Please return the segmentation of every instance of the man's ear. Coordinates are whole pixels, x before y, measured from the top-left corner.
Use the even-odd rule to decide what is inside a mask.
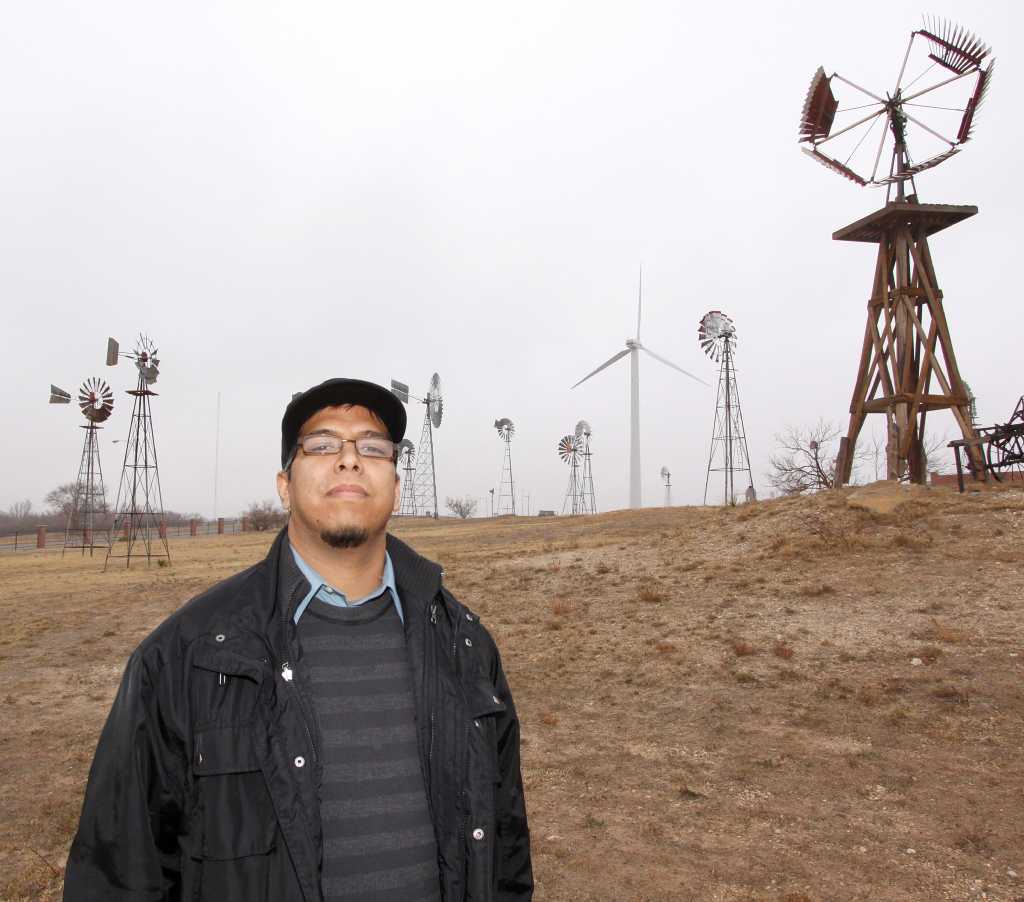
[[[392,510],[393,514],[399,510],[401,493],[401,486],[400,477],[396,469],[396,475],[394,493],[394,501]]]
[[[282,508],[288,513],[291,507],[290,496],[290,480],[287,472],[282,470],[277,473],[276,480],[276,486]]]

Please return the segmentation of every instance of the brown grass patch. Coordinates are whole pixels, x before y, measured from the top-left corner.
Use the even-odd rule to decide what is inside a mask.
[[[792,647],[781,641],[777,641],[773,647],[773,654],[777,657],[788,660],[793,657],[794,651]]]
[[[970,701],[969,691],[965,688],[952,685],[944,685],[936,689],[932,692],[932,696],[941,701],[957,705],[969,705]]]
[[[955,644],[963,641],[965,636],[964,632],[941,622],[937,618],[933,618],[932,623],[932,632],[933,638],[937,641],[949,644]]]
[[[797,594],[806,597],[821,597],[827,595],[833,594],[837,591],[831,584],[823,583],[806,584],[797,588]]]
[[[659,603],[665,600],[665,596],[659,587],[652,584],[648,584],[641,587],[637,598],[642,602],[647,603]]]
[[[550,608],[553,615],[557,617],[563,617],[575,614],[577,607],[576,600],[569,598],[555,598],[551,603]]]

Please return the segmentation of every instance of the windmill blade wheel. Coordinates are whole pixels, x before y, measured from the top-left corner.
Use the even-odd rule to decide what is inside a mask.
[[[570,463],[578,454],[578,449],[577,444],[573,436],[567,435],[558,442],[558,452],[563,462]]]
[[[1024,424],[1008,424],[996,428],[989,440],[986,453],[989,470],[997,481],[1002,481],[1001,470],[1013,470],[1024,471]]]

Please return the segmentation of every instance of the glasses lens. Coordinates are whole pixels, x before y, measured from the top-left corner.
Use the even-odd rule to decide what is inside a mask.
[[[327,434],[314,434],[305,437],[299,442],[305,454],[326,456],[339,454],[347,440]],[[389,459],[394,456],[395,443],[385,438],[369,437],[361,437],[354,442],[357,451],[360,456],[372,458]]]
[[[393,442],[387,439],[372,437],[364,437],[356,440],[356,449],[361,456],[374,458],[389,459],[393,456],[395,446]]]
[[[341,450],[342,444],[341,440],[333,436],[321,434],[307,436],[303,438],[300,443],[304,452],[309,455],[331,455],[336,454]]]

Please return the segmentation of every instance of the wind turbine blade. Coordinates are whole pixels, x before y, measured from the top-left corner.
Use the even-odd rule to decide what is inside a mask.
[[[617,361],[629,353],[631,349],[627,348],[618,353],[598,367],[570,388],[573,389],[601,371]]]
[[[636,339],[639,343],[640,337],[641,316],[642,306],[642,264],[641,262],[639,271],[638,292],[638,313]]]
[[[698,377],[652,351],[645,346],[641,346],[642,350],[660,362],[705,385],[711,388],[711,385]]]

